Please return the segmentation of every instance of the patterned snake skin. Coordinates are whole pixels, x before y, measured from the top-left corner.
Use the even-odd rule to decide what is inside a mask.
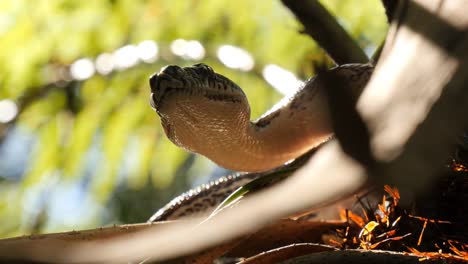
[[[243,90],[229,79],[215,72],[206,64],[197,64],[190,67],[167,66],[150,78],[151,94],[151,105],[161,118],[161,123],[168,138],[177,145],[190,151],[196,152],[206,156],[222,166],[235,170],[259,172],[257,173],[242,173],[221,178],[217,181],[195,188],[175,198],[151,217],[149,222],[176,219],[182,217],[204,214],[222,201],[234,190],[268,171],[304,154],[329,139],[333,133],[328,122],[328,107],[324,98],[323,85],[319,75],[307,80],[302,88],[295,95],[284,99],[256,121],[250,122],[250,110]],[[373,73],[373,66],[368,64],[347,64],[330,69],[329,72],[345,78],[353,96],[358,97]],[[280,135],[278,139],[270,138],[265,142],[240,133],[243,123],[248,124],[251,133],[256,134],[267,133],[268,129],[277,129],[271,133]],[[269,146],[270,142],[277,145]],[[287,155],[280,154],[287,151]]]

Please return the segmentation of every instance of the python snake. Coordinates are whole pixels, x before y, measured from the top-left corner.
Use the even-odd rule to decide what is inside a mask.
[[[320,74],[306,81],[302,87],[292,96],[286,97],[255,121],[250,121],[250,108],[246,96],[240,87],[226,77],[214,72],[212,68],[203,63],[184,68],[174,65],[167,66],[150,78],[151,96],[150,103],[160,117],[162,126],[167,136],[174,144],[187,150],[204,155],[219,165],[228,169],[247,172],[257,172],[229,178],[224,178],[219,181],[190,191],[176,198],[153,216],[150,221],[173,219],[180,216],[203,211],[221,201],[228,193],[247,181],[257,177],[263,172],[279,167],[309,151],[328,139],[333,133],[326,91]],[[369,64],[344,64],[328,70],[328,73],[346,80],[346,88],[350,89],[349,93],[355,101],[367,83],[373,71],[373,66]]]

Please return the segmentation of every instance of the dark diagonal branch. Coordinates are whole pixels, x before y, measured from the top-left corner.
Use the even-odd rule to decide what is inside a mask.
[[[364,52],[344,29],[339,24],[335,18],[316,0],[306,0],[302,1],[292,0],[282,0],[283,4],[289,9],[304,26],[304,31],[314,39],[329,55],[337,64],[356,63],[368,63],[368,58]]]
[[[381,1],[384,7],[387,18],[388,23],[391,23],[392,19],[393,20],[396,9],[400,0],[383,0]]]

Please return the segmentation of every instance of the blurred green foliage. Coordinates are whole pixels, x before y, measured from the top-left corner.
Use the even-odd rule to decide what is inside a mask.
[[[301,27],[280,1],[220,0],[193,1],[185,0],[154,0],[150,1],[116,0],[83,1],[67,0],[1,0],[0,7],[0,99],[13,99],[19,106],[19,116],[10,123],[0,125],[0,143],[4,148],[17,146],[6,145],[7,139],[20,135],[29,139],[25,151],[9,157],[8,162],[16,158],[25,160],[18,163],[20,174],[15,177],[8,177],[9,171],[0,171],[0,220],[0,236],[10,236],[33,232],[45,232],[84,228],[114,223],[144,221],[160,206],[200,177],[210,174],[214,167],[209,161],[192,155],[176,147],[164,137],[158,118],[148,105],[149,88],[147,81],[149,76],[166,64],[188,65],[196,62],[184,60],[170,53],[169,44],[177,38],[200,40],[208,52],[203,61],[243,87],[251,103],[253,119],[257,117],[282,97],[261,78],[262,65],[273,63],[305,77],[312,74],[312,61],[324,60],[323,53],[308,36],[298,33]],[[85,81],[63,81],[69,77],[62,70],[79,58],[95,58],[103,52],[112,52],[126,44],[136,44],[147,39],[156,41],[159,46],[159,60],[151,64],[141,63],[134,67],[104,76],[97,74]],[[337,16],[340,22],[366,50],[372,51],[383,39],[387,29],[383,10],[378,0],[323,0],[323,4]],[[253,55],[256,65],[253,71],[245,73],[226,68],[216,59],[216,48],[222,44],[229,44],[241,47]],[[5,152],[0,152],[0,160],[7,160]]]

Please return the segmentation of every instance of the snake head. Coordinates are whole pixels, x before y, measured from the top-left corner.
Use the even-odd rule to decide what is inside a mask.
[[[208,144],[204,137],[193,138],[197,131],[204,131],[215,130],[211,133],[224,133],[225,129],[218,124],[223,123],[235,123],[237,119],[243,118],[247,120],[250,116],[250,109],[245,94],[236,84],[227,78],[213,71],[211,67],[204,64],[196,64],[189,67],[181,67],[174,65],[170,65],[163,68],[157,73],[150,77],[149,81],[151,89],[150,103],[160,117],[161,123],[169,139],[177,145],[196,152],[203,145]]]
[[[160,116],[164,115],[162,109],[164,104],[171,101],[169,98],[175,95],[189,95],[195,97],[200,96],[212,100],[238,100],[238,97],[245,97],[244,93],[237,85],[227,78],[219,74],[215,73],[211,67],[203,63],[199,63],[189,67],[182,68],[176,65],[170,65],[163,68],[157,73],[151,76],[149,81],[151,89],[151,94],[150,103]]]

